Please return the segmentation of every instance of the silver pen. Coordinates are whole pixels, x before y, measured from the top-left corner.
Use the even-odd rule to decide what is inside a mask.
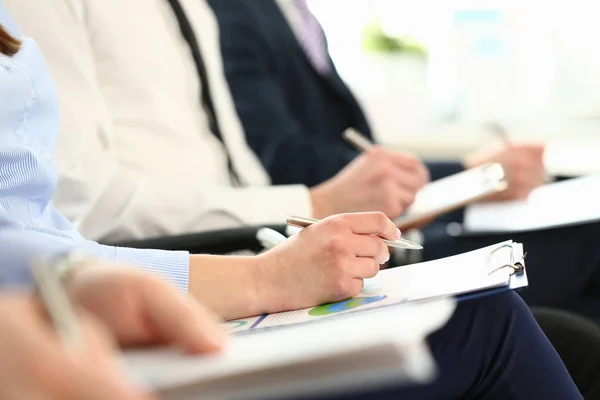
[[[36,286],[37,292],[58,336],[66,348],[70,351],[78,351],[82,350],[85,344],[82,330],[77,315],[76,309],[68,292],[65,286],[63,269],[59,263],[71,263],[68,259],[61,260],[57,263],[53,263],[38,259],[32,263],[31,270]]]
[[[350,128],[345,131],[343,135],[344,139],[358,150],[361,151],[366,151],[375,145],[368,139],[359,133],[355,130]]]
[[[407,249],[421,250],[424,247],[419,244],[402,238],[394,240],[389,240],[381,238],[383,242],[392,247]],[[287,224],[296,227],[305,228],[320,220],[312,218],[301,217],[287,216],[286,219]]]

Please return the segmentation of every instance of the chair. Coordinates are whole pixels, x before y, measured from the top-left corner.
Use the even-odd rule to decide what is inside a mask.
[[[262,247],[256,238],[256,234],[259,229],[266,226],[249,226],[245,227],[210,231],[181,235],[155,238],[140,240],[132,240],[114,243],[105,243],[112,245],[127,247],[144,249],[175,250],[183,250],[195,254],[199,253],[208,254],[225,254],[245,250],[249,250],[255,252],[262,250]],[[281,233],[285,234],[286,225],[268,225],[267,227],[276,230]]]

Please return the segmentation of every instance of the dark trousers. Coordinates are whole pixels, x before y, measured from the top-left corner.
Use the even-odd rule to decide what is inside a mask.
[[[583,399],[560,358],[536,322],[529,309],[520,297],[511,291],[500,294],[461,302],[447,325],[427,338],[439,368],[439,376],[432,384],[392,389],[371,390],[367,393],[356,393],[338,398],[342,400],[392,399],[409,400],[464,399],[505,400],[526,400],[530,399],[559,400]]]
[[[490,245],[510,239],[524,244],[524,248],[527,253],[526,264],[529,281],[529,287],[518,292],[529,305],[558,308],[576,312],[600,322],[600,223],[596,223],[539,231],[519,233],[476,236],[450,236],[446,230],[449,220],[461,218],[460,214],[455,213],[433,223],[423,229],[424,241],[423,259],[430,260],[450,256]]]

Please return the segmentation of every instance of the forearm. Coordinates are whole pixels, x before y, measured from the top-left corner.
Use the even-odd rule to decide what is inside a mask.
[[[266,288],[262,287],[260,280],[261,272],[260,257],[223,256],[203,255],[191,255],[190,260],[190,274],[189,293],[226,320],[258,315],[269,311],[264,298]]]

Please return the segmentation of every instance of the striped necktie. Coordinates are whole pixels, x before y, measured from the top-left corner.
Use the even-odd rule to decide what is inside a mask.
[[[178,21],[181,33],[188,44],[195,63],[196,69],[202,85],[201,99],[200,100],[207,117],[210,130],[213,134],[221,143],[225,152],[231,183],[235,186],[239,186],[241,182],[240,178],[235,169],[221,131],[218,121],[217,116],[210,89],[210,84],[202,55],[193,29],[190,22],[187,17],[183,8],[178,0],[168,0]]]
[[[298,39],[304,51],[313,67],[323,76],[328,74],[331,70],[331,64],[326,45],[326,39],[321,26],[316,18],[312,13],[308,7],[306,0],[293,0],[293,3],[299,12],[301,25],[298,33]]]

